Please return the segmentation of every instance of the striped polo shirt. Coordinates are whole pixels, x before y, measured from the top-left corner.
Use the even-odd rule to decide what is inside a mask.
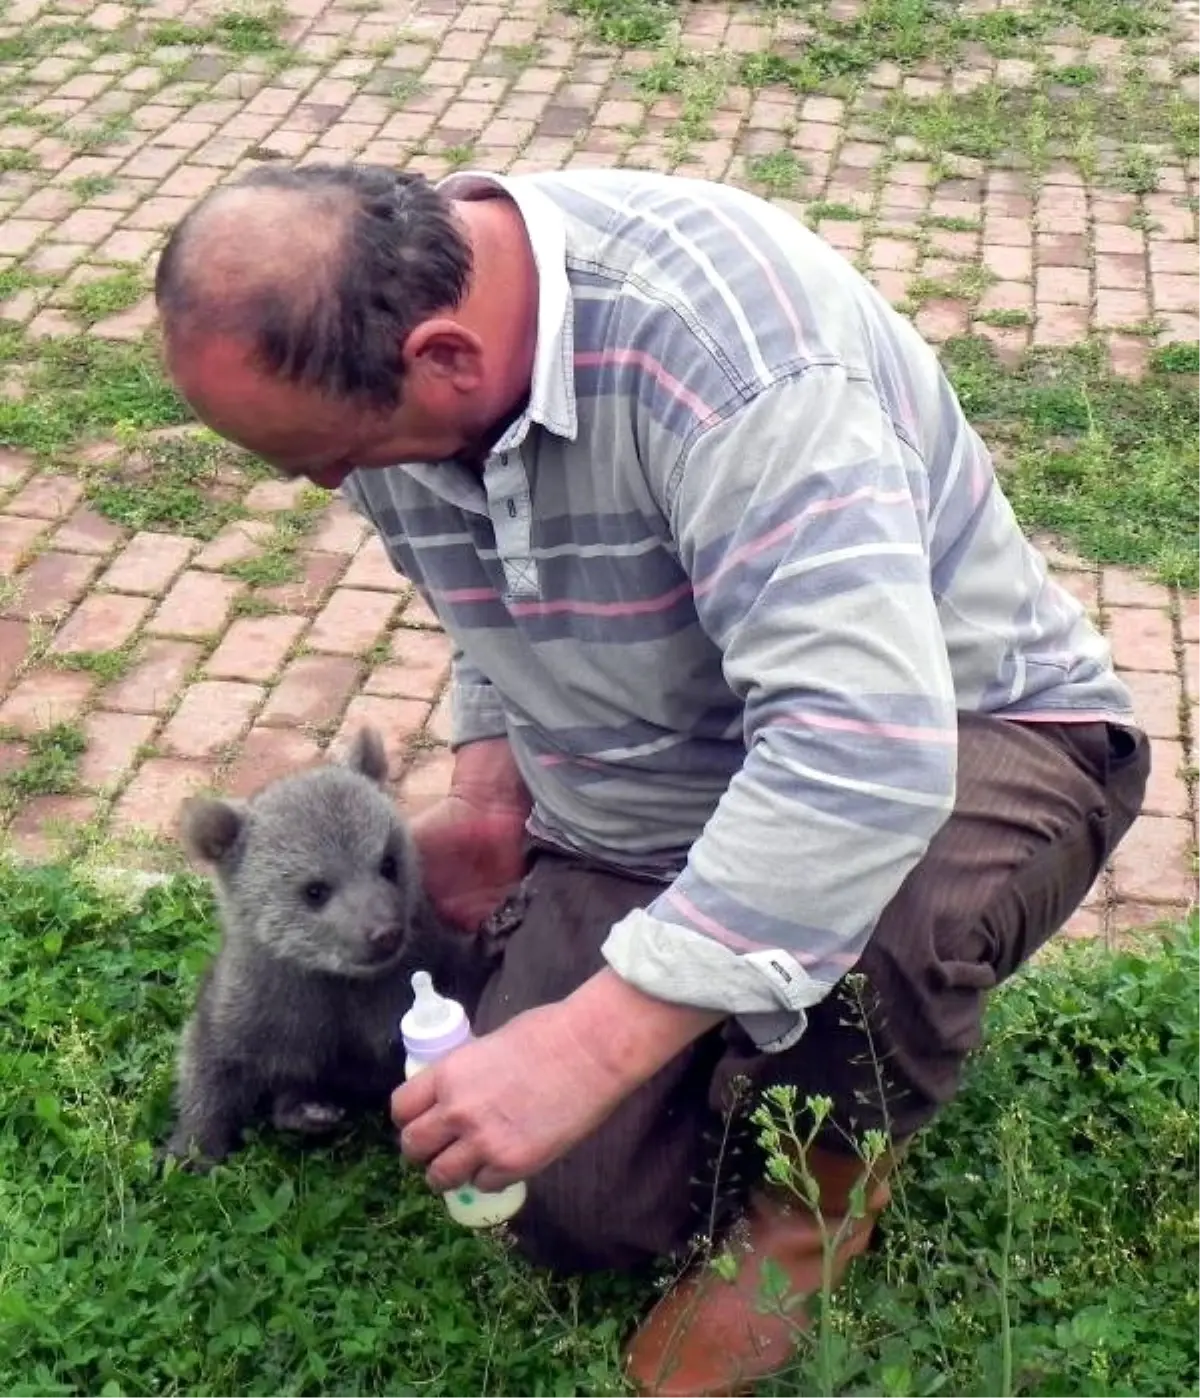
[[[738,189],[640,171],[571,171],[505,178],[472,171],[442,181],[443,192],[462,198],[482,182],[506,190],[524,217],[538,272],[537,347],[529,402],[478,472],[452,461],[355,471],[343,489],[379,533],[396,567],[422,591],[453,641],[452,744],[504,735],[534,799],[530,830],[557,846],[652,879],[647,904],[612,927],[604,954],[617,973],[653,996],[735,1015],[762,1049],[779,1050],[798,1040],[811,1007],[855,964],[880,914],[952,811],[955,792],[958,709],[1029,721],[1132,720],[1129,694],[1113,671],[1107,644],[1024,537],[932,350],[849,263],[784,211]]]

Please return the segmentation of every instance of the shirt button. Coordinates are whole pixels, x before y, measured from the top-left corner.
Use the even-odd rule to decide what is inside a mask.
[[[517,506],[515,500],[509,497],[506,501],[506,507],[509,517],[515,519],[517,516]]]

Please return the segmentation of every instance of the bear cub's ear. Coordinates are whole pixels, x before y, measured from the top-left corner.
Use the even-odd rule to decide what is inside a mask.
[[[388,760],[382,738],[377,730],[366,725],[357,732],[341,761],[346,767],[364,776],[381,787],[385,784],[388,776]]]
[[[247,816],[243,806],[217,798],[203,797],[190,797],[185,800],[181,808],[180,823],[181,838],[185,847],[194,857],[211,864],[219,864],[233,848],[244,826]]]

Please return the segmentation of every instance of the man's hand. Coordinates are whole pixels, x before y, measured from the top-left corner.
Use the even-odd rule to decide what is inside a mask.
[[[411,821],[411,831],[421,860],[423,884],[438,914],[464,929],[474,932],[522,878],[525,825],[531,803],[505,739],[488,739],[459,749],[449,795]]]
[[[605,969],[564,1001],[526,1011],[495,1031],[456,1050],[392,1093],[391,1112],[405,1156],[428,1165],[425,1178],[433,1190],[444,1192],[469,1182],[488,1192],[536,1174],[594,1131],[627,1095],[720,1019],[720,1014],[653,1000]]]

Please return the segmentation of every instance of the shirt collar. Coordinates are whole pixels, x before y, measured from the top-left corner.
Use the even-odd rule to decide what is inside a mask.
[[[574,380],[574,350],[572,300],[566,265],[566,230],[563,216],[553,202],[534,185],[490,172],[468,170],[451,174],[438,182],[437,189],[452,198],[486,185],[497,187],[512,199],[522,217],[529,238],[538,275],[538,306],[535,353],[529,401],[523,413],[511,424],[494,448],[496,452],[519,447],[534,421],[559,436],[574,441],[579,433]]]

